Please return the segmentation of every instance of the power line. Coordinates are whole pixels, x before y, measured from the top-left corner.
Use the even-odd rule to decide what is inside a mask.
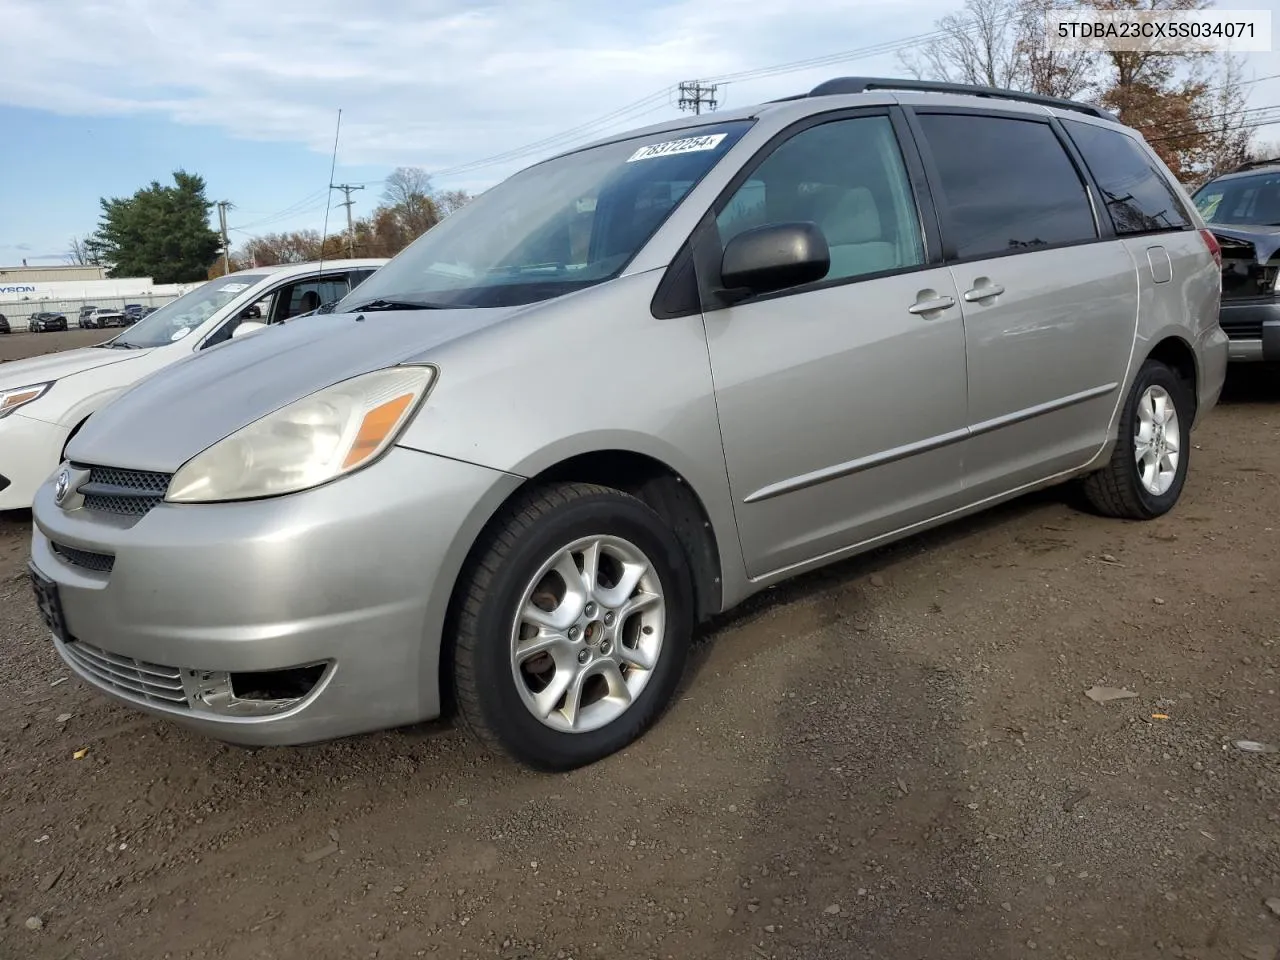
[[[294,203],[275,212],[250,222],[241,224],[230,229],[241,230],[271,224],[292,216],[314,211],[325,204],[316,202],[327,197],[328,192],[322,188],[307,195]]]
[[[441,177],[452,176],[511,160],[517,159],[557,146],[569,147],[571,141],[582,142],[599,136],[605,131],[597,129],[602,125],[615,126],[624,119],[636,119],[635,111],[644,110],[643,116],[669,105],[671,96],[680,87],[671,86],[581,125],[504,152],[449,168],[433,171],[433,176]],[[777,76],[810,68],[872,57],[934,41],[948,35],[949,31],[935,30],[921,34],[818,57],[711,77],[700,82],[707,85],[720,85],[752,79]],[[665,98],[669,103],[652,106]]]

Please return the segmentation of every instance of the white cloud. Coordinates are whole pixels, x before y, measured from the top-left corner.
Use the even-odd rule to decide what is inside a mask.
[[[337,0],[7,0],[0,42],[0,102],[75,115],[145,115],[220,128],[235,136],[304,143],[320,153],[331,150],[335,109],[343,107],[342,164],[417,164],[437,171],[506,151],[583,124],[685,79],[701,78],[856,48],[925,31],[954,4],[945,0],[813,0],[805,5],[765,4],[755,0],[663,0],[625,8],[618,0],[537,0],[476,3],[465,9],[437,0],[385,0],[359,8]],[[728,106],[801,89],[829,75],[869,68],[858,62],[720,90]],[[666,97],[618,116],[613,124],[582,131],[581,138],[676,116]],[[486,179],[534,159],[526,156],[470,176]],[[890,56],[869,64],[897,73]]]

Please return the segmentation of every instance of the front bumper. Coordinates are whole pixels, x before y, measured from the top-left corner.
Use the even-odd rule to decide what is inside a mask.
[[[439,654],[444,616],[455,577],[478,530],[521,478],[447,459],[395,447],[381,462],[320,488],[272,499],[208,505],[159,504],[139,519],[55,505],[52,484],[43,485],[35,499],[32,563],[36,573],[56,583],[68,644],[54,641],[67,663],[80,677],[116,699],[226,741],[259,745],[282,745],[312,742],[431,719],[439,713]],[[311,666],[323,668],[312,687],[286,702],[228,700],[225,679],[252,674],[246,685],[278,672]]]
[[[64,427],[23,416],[19,411],[0,419],[0,479],[0,511],[30,508],[37,490],[57,469],[69,431]]]
[[[1223,301],[1220,312],[1220,324],[1229,337],[1229,356],[1232,361],[1255,361],[1280,362],[1280,300],[1273,298],[1234,301]]]

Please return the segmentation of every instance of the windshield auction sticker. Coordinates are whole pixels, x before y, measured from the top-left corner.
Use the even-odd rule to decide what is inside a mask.
[[[718,146],[726,135],[721,133],[709,135],[691,137],[644,146],[636,150],[628,159],[628,163],[640,160],[679,154],[712,150]]]

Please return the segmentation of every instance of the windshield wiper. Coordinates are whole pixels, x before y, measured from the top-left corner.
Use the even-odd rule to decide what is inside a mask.
[[[115,340],[108,343],[98,345],[109,347],[115,349],[142,349],[142,346],[125,341]]]
[[[377,299],[349,308],[345,311],[350,313],[363,312],[413,310],[450,309],[462,306],[455,304],[449,304],[418,301],[409,301]]]

